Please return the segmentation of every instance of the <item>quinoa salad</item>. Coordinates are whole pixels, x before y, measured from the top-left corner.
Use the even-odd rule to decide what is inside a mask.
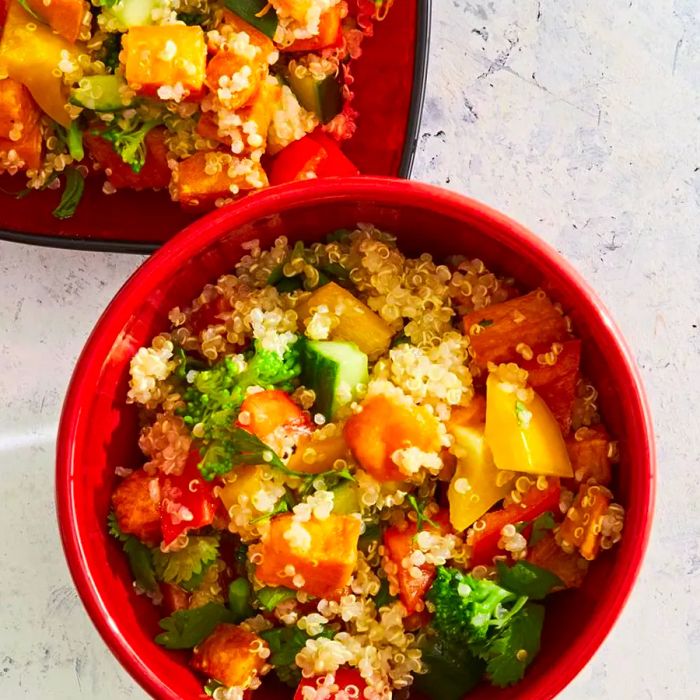
[[[279,238],[268,251],[252,240],[238,263],[186,305],[169,311],[170,327],[132,358],[127,402],[135,405],[141,417],[139,444],[146,463],[118,466],[108,527],[128,558],[136,591],[160,607],[160,632],[154,640],[167,649],[190,650],[189,663],[201,676],[205,692],[217,700],[251,699],[262,684],[278,684],[277,696],[300,700],[409,698],[412,693],[437,700],[458,700],[482,682],[502,688],[519,682],[538,655],[548,596],[581,585],[592,562],[621,539],[625,511],[611,491],[619,449],[597,413],[597,392],[580,371],[582,345],[562,307],[542,290],[521,290],[516,281],[490,272],[480,260],[454,256],[439,263],[426,253],[414,258],[400,251],[395,237],[366,223],[353,230],[339,230],[310,245]]]
[[[194,212],[224,205],[266,185],[333,175],[357,175],[358,169],[343,153],[338,143],[354,135],[356,114],[352,106],[352,61],[360,56],[362,39],[372,34],[373,23],[384,18],[394,0],[90,0],[9,0],[0,3],[0,174],[24,175],[27,188],[13,194],[22,197],[33,190],[62,189],[62,200],[53,215],[64,220],[74,214],[83,193],[85,176],[102,178],[105,195],[121,190],[168,190],[172,200]]]

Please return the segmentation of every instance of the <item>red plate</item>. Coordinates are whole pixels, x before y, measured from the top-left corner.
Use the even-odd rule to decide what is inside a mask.
[[[362,56],[353,65],[355,99],[353,105],[359,113],[356,133],[344,149],[364,174],[409,177],[415,151],[424,95],[430,27],[430,0],[396,0],[385,21],[374,23],[374,35],[364,42]],[[0,238],[26,243],[76,249],[147,253],[156,249],[178,231],[196,219],[197,215],[183,213],[166,192],[142,192],[122,191],[106,197],[101,190],[103,179],[99,176],[87,179],[84,197],[75,215],[63,222],[51,216],[61,196],[57,191],[36,192],[22,199],[0,192]],[[23,178],[4,175],[0,177],[0,190],[16,192],[24,186]],[[5,3],[0,0],[0,16]]]

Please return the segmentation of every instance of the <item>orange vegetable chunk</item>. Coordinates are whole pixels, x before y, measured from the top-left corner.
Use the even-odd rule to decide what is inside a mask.
[[[561,351],[556,357],[556,362],[552,365],[540,363],[536,358],[540,355],[551,353],[551,346],[540,346],[533,349],[534,356],[530,361],[521,360],[517,363],[528,372],[528,385],[534,389],[545,402],[559,424],[563,435],[567,435],[571,428],[572,414],[579,374],[581,351],[581,341],[577,339],[561,343]]]
[[[553,534],[548,533],[528,551],[527,561],[539,567],[547,570],[559,577],[567,588],[576,588],[581,586],[587,572],[588,562],[577,553],[567,553],[558,545]]]
[[[322,598],[335,598],[348,583],[357,562],[357,546],[361,525],[357,517],[332,514],[322,520],[314,518],[304,522],[296,521],[291,513],[275,517],[271,522],[269,531],[264,535],[261,543],[251,548],[262,556],[254,574],[262,583],[272,586],[280,585],[303,590],[312,595]]]
[[[598,484],[607,485],[611,482],[611,460],[609,456],[610,438],[605,428],[601,425],[581,428],[567,440],[567,448],[574,472],[574,476],[577,481],[584,483],[593,478]]]
[[[566,340],[568,335],[567,325],[563,316],[540,289],[525,295],[472,312],[463,317],[463,326],[465,334],[469,337],[477,366],[483,369],[490,362],[498,363],[519,362],[522,358],[515,348],[522,343],[531,347]]]
[[[41,113],[27,88],[19,82],[10,78],[0,79],[0,173],[14,166],[24,169],[38,169],[41,163],[42,145],[42,138],[39,120]]]
[[[168,149],[165,139],[165,128],[157,127],[150,130],[145,137],[146,156],[144,165],[137,174],[131,167],[123,161],[110,142],[86,129],[84,135],[84,141],[87,149],[93,161],[105,171],[109,170],[107,177],[110,183],[117,189],[131,189],[136,190],[165,188],[170,184],[171,174],[167,160]]]
[[[482,395],[479,394],[475,395],[467,406],[452,406],[451,411],[450,418],[447,423],[448,432],[456,427],[474,427],[483,424],[486,418],[486,398]]]
[[[123,37],[125,60],[125,72],[127,83],[139,93],[169,99],[181,90],[181,98],[197,98],[201,93],[205,77],[207,48],[202,27],[170,24],[155,26],[134,26]]]
[[[118,485],[112,494],[112,504],[118,525],[122,532],[133,535],[142,541],[151,544],[159,543],[161,536],[159,502],[152,499],[150,485],[153,478],[141,469],[133,472],[122,481]]]
[[[590,561],[595,559],[600,549],[602,536],[601,530],[603,518],[607,512],[611,502],[612,496],[611,492],[603,486],[593,483],[582,484],[576,497],[556,535],[557,542],[566,551],[579,550],[582,557]]]
[[[341,27],[342,16],[341,5],[338,4],[325,11],[321,16],[319,21],[318,32],[315,36],[307,39],[298,39],[288,46],[281,49],[285,52],[310,52],[319,50],[334,44],[338,41]]]
[[[248,687],[261,671],[266,662],[258,651],[268,648],[266,642],[249,630],[237,625],[222,623],[217,626],[211,635],[195,648],[191,662],[192,666],[207,676],[227,686]]]
[[[267,175],[260,164],[249,159],[243,159],[218,151],[201,151],[179,163],[179,174],[177,188],[179,203],[186,208],[192,208],[213,206],[217,199],[226,199],[233,198],[243,191],[260,188],[267,185]]]
[[[383,535],[383,543],[385,550],[385,558],[398,568],[395,575],[389,574],[390,581],[395,578],[395,582],[398,586],[400,599],[406,608],[408,615],[425,610],[424,599],[425,595],[432,584],[435,574],[436,565],[425,563],[414,568],[408,559],[418,548],[415,538],[418,532],[416,523],[405,521],[387,528]],[[426,523],[423,529],[443,536],[449,532],[449,517],[446,510],[431,518],[438,528]],[[418,569],[421,575],[413,575],[410,569]]]
[[[413,405],[409,406],[379,394],[364,401],[361,411],[350,418],[345,425],[344,432],[345,439],[353,454],[361,466],[365,470],[378,481],[390,481],[405,480],[411,473],[400,469],[392,456],[397,450],[414,447],[424,452],[438,452],[441,447],[437,419],[424,408]]]
[[[27,0],[27,5],[40,17],[58,34],[74,44],[77,40],[86,15],[89,11],[89,4],[83,0],[50,0],[47,5],[46,0]]]

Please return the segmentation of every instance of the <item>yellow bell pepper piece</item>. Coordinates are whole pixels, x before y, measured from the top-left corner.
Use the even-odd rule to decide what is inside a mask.
[[[219,491],[219,496],[228,512],[233,505],[248,503],[254,511],[258,510],[253,504],[253,498],[263,485],[262,475],[260,467],[252,465],[245,465],[235,469],[232,473],[231,477]]]
[[[6,19],[0,42],[0,76],[10,77],[26,86],[34,99],[45,113],[64,127],[69,126],[71,119],[65,109],[68,99],[69,88],[64,84],[58,66],[63,59],[75,61],[80,51],[79,46],[71,43],[53,32],[50,27],[38,21],[24,10],[17,0],[10,0]]]
[[[388,350],[392,337],[392,331],[382,318],[351,293],[333,282],[331,282],[318,288],[307,298],[299,303],[296,309],[301,324],[301,331],[305,330],[305,323],[317,308],[324,306],[339,318],[339,324],[331,330],[330,339],[353,342],[371,359],[375,359]]]
[[[565,442],[556,419],[540,396],[525,384],[526,372],[513,365],[500,365],[496,371],[490,373],[486,385],[487,404],[486,413],[485,439],[492,452],[495,464],[498,469],[551,476],[572,477],[573,473]]]
[[[510,477],[495,466],[491,452],[484,438],[484,425],[470,426],[452,426],[451,432],[455,440],[453,451],[457,459],[456,469],[448,489],[449,512],[451,524],[456,531],[463,531],[477,520],[496,503],[504,498],[510,490],[515,475]]]

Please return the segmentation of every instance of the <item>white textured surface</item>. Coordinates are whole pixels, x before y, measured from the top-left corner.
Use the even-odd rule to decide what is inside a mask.
[[[432,64],[415,177],[465,192],[510,214],[554,244],[597,288],[623,329],[639,360],[653,407],[659,444],[660,478],[656,527],[643,575],[619,623],[593,661],[560,697],[566,700],[698,698],[700,685],[700,532],[698,521],[700,453],[697,395],[700,385],[700,142],[700,3],[696,0],[506,0],[477,3],[463,0],[434,0]],[[138,257],[57,251],[0,243],[0,465],[0,698],[103,699],[143,699],[144,694],[113,659],[94,630],[76,596],[60,551],[53,500],[53,447],[61,401],[77,354],[103,307],[138,264]]]

